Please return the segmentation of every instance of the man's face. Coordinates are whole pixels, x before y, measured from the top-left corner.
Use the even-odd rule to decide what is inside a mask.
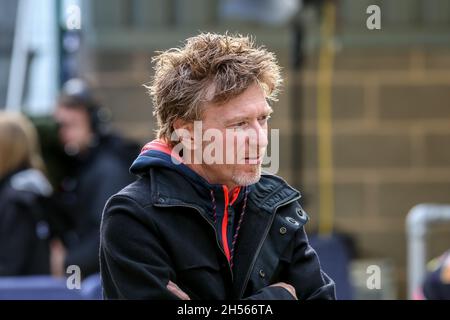
[[[222,140],[219,142],[208,139],[202,143],[203,155],[203,160],[201,164],[193,167],[211,183],[225,184],[230,187],[249,185],[260,180],[262,160],[268,143],[267,134],[267,122],[272,111],[266,101],[264,92],[259,85],[254,84],[240,95],[224,104],[218,105],[212,103],[206,106],[202,119],[203,135],[211,129],[221,133],[217,138]],[[207,146],[214,143],[218,146],[222,146],[223,162],[219,163],[208,163],[205,158],[209,155]]]
[[[59,126],[59,138],[67,153],[73,155],[83,151],[89,146],[93,135],[90,125],[90,120],[87,111],[81,108],[71,108],[63,106],[58,106],[55,112],[54,117]]]

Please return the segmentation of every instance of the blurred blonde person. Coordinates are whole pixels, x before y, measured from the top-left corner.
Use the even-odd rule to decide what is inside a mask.
[[[44,174],[44,166],[39,149],[39,144],[36,130],[30,121],[22,115],[18,113],[0,112],[0,276],[10,276],[40,274],[48,274],[50,270],[50,247],[49,242],[50,232],[49,227],[44,218],[45,214],[42,204],[42,199],[51,195],[52,189]]]

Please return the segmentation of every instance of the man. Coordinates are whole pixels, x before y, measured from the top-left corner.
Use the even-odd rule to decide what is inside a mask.
[[[319,299],[335,299],[334,283],[321,269],[316,253],[309,245],[303,226],[308,219],[298,202],[300,194],[280,178],[273,175],[261,174],[261,161],[268,143],[267,122],[272,110],[266,101],[275,99],[281,81],[279,68],[273,54],[262,48],[256,48],[248,37],[211,34],[207,33],[188,39],[184,47],[163,52],[156,57],[155,77],[149,87],[158,123],[158,139],[147,144],[130,169],[141,178],[111,198],[105,207],[102,221],[100,258],[104,297],[114,299]]]
[[[85,82],[80,79],[71,79],[64,85],[54,116],[58,126],[59,139],[68,157],[67,161],[71,163],[70,169],[60,183],[59,204],[58,210],[62,208],[68,218],[63,220],[65,225],[59,228],[63,230],[61,235],[62,241],[52,241],[51,264],[52,274],[56,276],[63,276],[67,267],[71,265],[79,265],[82,277],[99,272],[98,252],[99,248],[99,230],[103,208],[108,198],[133,181],[132,177],[128,172],[129,163],[125,161],[126,157],[122,154],[125,150],[122,139],[103,130],[102,125],[101,109],[92,96]]]

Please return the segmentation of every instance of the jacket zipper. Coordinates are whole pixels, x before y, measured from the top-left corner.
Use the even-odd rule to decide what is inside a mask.
[[[199,208],[195,206],[185,204],[181,205],[166,205],[157,203],[153,204],[156,206],[163,207],[186,207],[191,208],[197,211],[200,215],[213,229],[215,235],[216,243],[218,247],[224,256],[227,257],[223,249],[220,245],[219,241],[217,237],[217,234],[215,226],[204,216]],[[234,276],[233,278],[233,273],[229,262],[227,258],[228,271],[229,269],[231,277],[233,283]]]
[[[221,233],[223,248],[224,252],[229,263],[230,263],[230,251],[228,243],[228,234],[227,230],[228,226],[228,215],[229,199],[228,190],[226,186],[223,186],[224,198],[224,203],[225,201],[224,208],[224,213],[222,221],[221,229]]]
[[[272,217],[271,217],[270,221],[266,227],[263,238],[261,240],[254,255],[249,269],[248,270],[247,274],[242,287],[241,291],[239,295],[240,299],[243,295],[248,282],[252,271],[256,262],[256,260],[269,232],[275,218],[276,211],[281,207],[282,207],[300,199],[300,195],[297,195],[297,196],[290,200],[277,206],[273,211]]]
[[[220,233],[221,231],[222,242],[223,248],[229,264],[230,264],[231,260],[231,256],[230,249],[228,242],[228,229],[229,209],[230,205],[233,205],[239,195],[240,191],[240,186],[236,195],[234,192],[230,201],[229,195],[229,191],[228,188],[224,185],[223,184],[224,202],[225,202],[224,209],[224,214],[223,218]]]

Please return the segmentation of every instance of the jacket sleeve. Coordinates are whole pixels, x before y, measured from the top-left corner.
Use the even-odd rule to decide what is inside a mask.
[[[321,299],[327,299],[331,300],[335,299],[335,285],[332,279],[322,271],[318,257],[315,251],[310,245],[306,234],[302,226],[296,233],[291,243],[292,254],[290,263],[287,265],[286,269],[282,271],[283,276],[279,277],[276,282],[280,281],[292,285],[295,289],[298,300]],[[266,286],[250,296],[247,297],[243,300],[295,300],[289,291],[281,287]]]
[[[318,257],[314,249],[310,245],[306,233],[303,227],[298,230],[296,235],[293,254],[291,263],[288,269],[286,282],[294,286],[297,296],[299,300],[323,299],[332,300],[336,299],[335,294],[335,286],[334,282],[327,274],[322,271]]]
[[[130,198],[123,196],[113,196],[105,207],[101,229],[100,266],[104,299],[154,299],[161,300],[178,298],[167,290],[166,286],[169,280],[175,281],[175,273],[167,255],[158,238],[158,230],[154,223],[148,219],[143,207]]]
[[[289,291],[282,287],[276,286],[268,286],[263,288],[254,294],[246,298],[242,299],[243,300],[295,300],[294,297]]]

